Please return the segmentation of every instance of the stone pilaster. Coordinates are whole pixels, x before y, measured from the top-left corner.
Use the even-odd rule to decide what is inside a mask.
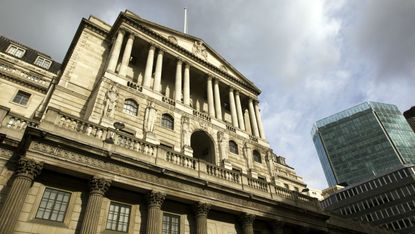
[[[154,57],[155,48],[152,44],[152,46],[150,46],[147,58],[145,72],[144,74],[143,87],[150,88],[151,83],[151,79],[153,67]]]
[[[24,204],[25,199],[35,177],[40,174],[43,167],[43,163],[40,163],[28,158],[20,158],[18,162],[17,172],[16,177],[12,183],[11,188],[0,213],[0,233],[8,234],[13,232],[19,215]]]
[[[161,232],[162,218],[161,211],[161,207],[165,199],[166,194],[159,192],[151,191],[148,195],[148,208],[147,223],[146,234],[160,234]]]
[[[231,114],[233,126],[237,128],[239,127],[238,123],[236,107],[234,95],[234,92],[232,88],[230,88],[229,91],[229,96],[230,104]]]
[[[265,139],[265,132],[263,127],[262,120],[260,114],[259,108],[259,104],[257,101],[254,106],[255,112],[256,115],[258,128],[260,137],[263,139]]]
[[[164,52],[161,50],[160,49],[157,56],[155,72],[154,83],[153,90],[156,92],[160,92],[161,90],[161,78],[162,74],[163,56]]]
[[[187,64],[185,64],[184,75],[184,79],[183,90],[184,88],[183,98],[184,104],[189,106],[190,104],[190,66]]]
[[[107,70],[111,72],[115,72],[120,53],[121,47],[123,40],[125,32],[122,30],[120,30],[115,41],[110,54],[110,58],[108,64]]]
[[[83,234],[96,234],[98,226],[103,197],[108,190],[112,182],[103,178],[95,177],[90,180],[90,191],[87,206],[80,233]]]
[[[131,54],[134,41],[134,35],[132,34],[130,34],[127,40],[127,42],[124,51],[121,63],[121,66],[119,71],[119,75],[121,76],[125,76],[126,74],[127,68],[130,61]]]
[[[242,225],[242,233],[245,234],[253,234],[254,232],[253,227],[253,223],[255,219],[255,215],[250,214],[246,213],[244,213],[244,214],[240,216],[240,221]]]
[[[195,205],[195,209],[196,227],[196,234],[207,234],[207,216],[211,206],[210,205],[210,204],[199,202],[196,204]]]
[[[220,95],[219,84],[217,79],[215,79],[214,82],[214,91],[215,105],[216,117],[217,119],[222,120],[222,116],[221,103]]]
[[[240,95],[238,91],[235,92],[236,105],[238,120],[240,129],[245,130],[245,124],[243,116],[242,108],[240,99]]]
[[[175,98],[176,102],[177,102],[181,103],[182,93],[182,61],[179,59],[177,62],[176,69],[175,86]]]
[[[210,75],[208,78],[207,84],[207,88],[208,106],[208,110],[209,114],[211,117],[215,117],[214,101],[213,92],[212,78]]]
[[[249,115],[251,123],[251,127],[253,135],[257,137],[259,137],[259,132],[258,128],[257,121],[253,105],[253,103],[252,99],[249,99],[249,104],[248,102],[249,108]]]

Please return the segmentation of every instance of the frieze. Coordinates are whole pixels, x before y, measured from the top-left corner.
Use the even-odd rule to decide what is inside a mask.
[[[235,196],[229,195],[223,192],[217,192],[202,186],[192,186],[172,179],[164,178],[159,178],[158,176],[152,175],[136,169],[133,169],[107,162],[100,159],[93,158],[73,152],[62,149],[58,147],[45,144],[33,141],[28,149],[30,150],[56,159],[65,161],[76,164],[94,168],[111,173],[130,178],[131,179],[144,182],[148,184],[167,188],[178,193],[185,191],[188,195],[193,195],[199,199],[203,197],[233,205],[250,208],[256,210],[267,213],[268,212],[272,212],[274,208],[268,203],[267,205],[258,203],[251,199],[246,199]]]

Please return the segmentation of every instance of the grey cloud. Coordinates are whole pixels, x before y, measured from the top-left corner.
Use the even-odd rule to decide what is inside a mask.
[[[412,79],[415,74],[415,32],[414,28],[415,16],[415,1],[401,0],[369,0],[362,5],[361,1],[353,7],[359,8],[357,16],[356,28],[352,29],[353,42],[355,43],[357,56],[361,55],[370,60],[375,70],[375,74],[380,80],[395,79],[395,78]]]

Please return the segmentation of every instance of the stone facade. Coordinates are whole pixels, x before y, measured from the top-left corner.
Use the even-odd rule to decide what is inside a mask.
[[[265,137],[258,104],[259,89],[200,39],[154,24],[127,11],[120,14],[115,23],[111,26],[93,17],[82,20],[59,72],[36,68],[33,72],[47,82],[41,90],[30,81],[20,82],[20,73],[9,70],[31,69],[34,65],[10,55],[12,51],[6,49],[0,53],[0,65],[5,64],[11,68],[0,70],[1,78],[0,85],[7,85],[17,92],[23,89],[29,96],[8,93],[0,98],[0,138],[2,142],[0,149],[0,233],[9,233],[233,233],[383,233],[384,231],[334,216],[321,210],[316,199],[300,193],[306,186],[295,170],[287,165],[283,158],[273,153]],[[17,43],[19,49],[29,49]],[[15,100],[27,100],[18,105]],[[27,82],[32,89],[24,89]]]

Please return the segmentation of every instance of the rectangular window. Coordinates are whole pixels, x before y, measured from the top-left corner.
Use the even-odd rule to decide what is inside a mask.
[[[180,232],[180,216],[176,215],[168,214],[164,213],[163,216],[162,230],[162,234],[179,234]]]
[[[21,105],[25,105],[27,104],[29,99],[31,95],[32,94],[19,90],[16,95],[13,99],[13,102]]]
[[[51,61],[51,60],[45,58],[40,56],[38,56],[34,63],[34,64],[46,69],[50,69],[49,68],[52,62]]]
[[[111,202],[108,214],[107,220],[106,229],[116,231],[124,232],[128,232],[128,228],[130,212],[131,208],[130,206],[117,203]]]
[[[14,45],[10,45],[7,50],[6,53],[7,51],[7,53],[19,58],[22,58],[25,53],[25,49],[23,49],[19,47]]]
[[[40,205],[36,214],[36,218],[54,221],[63,222],[63,221],[71,195],[70,193],[50,188],[46,188],[43,195]]]

